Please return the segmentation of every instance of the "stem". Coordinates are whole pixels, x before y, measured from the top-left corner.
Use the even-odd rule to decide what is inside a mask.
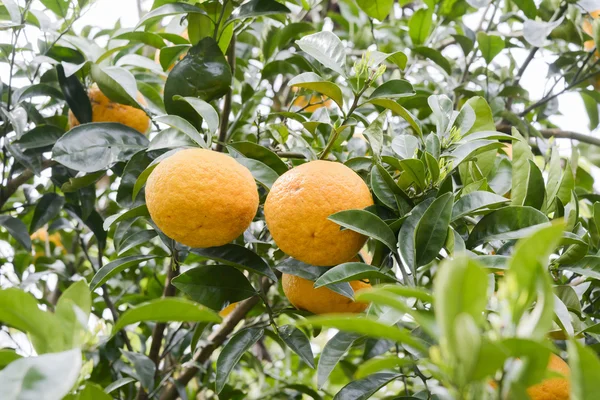
[[[258,302],[260,298],[259,296],[254,296],[243,301],[234,309],[230,315],[223,320],[218,330],[214,331],[207,339],[206,345],[198,350],[194,356],[190,366],[186,368],[176,381],[167,387],[160,397],[160,400],[174,400],[178,397],[177,386],[185,387],[194,377],[199,370],[199,366],[208,360],[212,354],[227,338],[237,325],[245,316]],[[272,283],[267,278],[263,278],[261,286],[266,294]]]
[[[19,175],[13,179],[8,181],[6,185],[0,185],[3,189],[0,195],[0,210],[11,196],[17,191],[20,186],[24,184],[30,179],[34,176],[34,171],[27,169]],[[41,170],[44,170],[57,164],[54,160],[44,160],[41,166]],[[9,211],[10,210],[5,210],[1,212]]]
[[[538,130],[544,138],[551,138],[551,137],[563,139],[576,140],[580,142],[600,147],[600,138],[593,136],[571,131],[565,131],[558,129],[541,129],[543,130]],[[511,125],[504,124],[500,124],[495,127],[499,132],[510,133],[511,131]]]
[[[231,86],[228,92],[225,97],[224,102],[221,118],[219,130],[219,135],[216,147],[216,151],[221,152],[223,151],[225,143],[227,139],[227,134],[231,109],[232,95],[232,89]],[[233,80],[235,75],[235,46],[236,40],[234,35],[231,40],[228,50],[227,55],[228,61],[232,72]]]
[[[335,129],[330,138],[325,148],[319,157],[320,160],[325,159],[331,150],[340,133],[344,130],[343,126],[347,123],[351,116],[358,106],[358,103],[362,95],[370,85],[371,81],[369,78],[365,83],[364,87],[360,91],[359,93],[355,95],[353,102],[347,114],[344,119],[339,128]]]

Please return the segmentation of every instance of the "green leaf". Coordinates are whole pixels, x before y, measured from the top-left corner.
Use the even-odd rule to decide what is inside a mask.
[[[392,80],[389,80],[377,87],[369,97],[370,99],[379,98],[384,98],[393,99],[405,97],[409,97],[415,95],[414,89],[411,83],[403,79],[396,79]]]
[[[74,115],[81,124],[92,122],[92,109],[90,101],[86,92],[83,86],[75,74],[66,78],[63,66],[59,64],[56,68],[58,77],[58,81],[66,101]]]
[[[392,100],[386,99],[372,99],[367,102],[374,105],[386,108],[390,110],[395,114],[399,116],[409,123],[409,124],[414,130],[418,136],[422,137],[423,135],[420,125],[412,114],[402,106],[396,102]]]
[[[177,115],[164,115],[153,118],[155,121],[163,123],[184,133],[202,148],[208,148],[207,144],[203,137],[193,125],[185,119]]]
[[[155,238],[158,234],[156,230],[152,229],[145,230],[135,231],[123,239],[119,246],[119,250],[117,254],[119,256],[131,249],[136,247],[142,244],[146,244],[150,243],[151,239]]]
[[[58,319],[64,334],[66,348],[80,347],[83,342],[85,333],[87,332],[87,325],[92,305],[91,293],[87,284],[84,280],[80,280],[68,287],[60,297],[56,305],[55,311],[55,315]]]
[[[106,175],[106,171],[103,170],[73,178],[69,178],[68,182],[66,182],[62,185],[61,190],[65,193],[71,193],[76,192],[81,189],[85,188],[95,183],[104,176]]]
[[[380,156],[383,149],[383,139],[384,134],[383,129],[384,124],[387,118],[387,110],[380,114],[363,132],[364,138],[365,136],[371,148],[372,153],[375,159],[379,159]]]
[[[513,154],[512,160],[513,166],[511,195],[512,203],[515,205],[523,205],[527,192],[529,179],[530,167],[529,161],[534,158],[529,145],[525,139],[513,128],[513,136],[517,137],[520,140],[513,142],[512,148]]]
[[[325,384],[329,376],[337,364],[346,353],[352,346],[355,341],[361,336],[357,334],[340,331],[335,334],[325,345],[319,358],[317,370],[317,386],[321,389]]]
[[[279,264],[277,268],[280,272],[300,277],[312,281],[316,281],[326,270],[322,267],[318,267],[307,264],[292,258],[288,258]],[[354,291],[348,282],[341,282],[339,283],[333,283],[328,285],[328,289],[348,298],[353,300]]]
[[[326,81],[318,75],[313,72],[305,72],[295,77],[288,82],[288,86],[293,87],[297,87],[315,91],[324,95],[332,99],[341,109],[343,106],[343,94],[339,86],[335,83]]]
[[[234,303],[256,295],[256,291],[242,272],[233,267],[222,265],[205,265],[189,269],[172,280],[172,284],[195,301],[205,306],[218,311],[222,309],[224,305]]]
[[[377,268],[361,262],[350,262],[341,264],[329,269],[315,281],[314,287],[317,288],[334,283],[343,282],[349,282],[359,280],[368,279],[372,281],[378,279],[384,282],[394,282],[395,278],[382,272]]]
[[[389,61],[396,65],[399,69],[404,70],[408,61],[407,55],[400,51],[398,51],[391,53],[384,53],[376,50],[371,52],[371,59],[373,63],[371,68],[375,68],[379,66],[383,61]]]
[[[432,61],[439,66],[450,76],[452,72],[452,67],[450,63],[446,57],[442,53],[435,49],[423,46],[413,48],[413,52],[422,56]]]
[[[99,385],[90,382],[86,382],[84,389],[80,391],[77,395],[76,400],[110,400],[113,398],[105,392]]]
[[[110,393],[130,383],[135,381],[135,379],[130,377],[125,377],[127,378],[122,378],[117,380],[106,386],[104,390],[106,393]]]
[[[55,193],[45,193],[37,203],[35,208],[30,227],[30,233],[33,233],[46,224],[59,214],[65,202],[65,198]]]
[[[429,206],[433,203],[433,199],[430,198],[425,200],[412,209],[406,220],[403,223],[398,236],[398,244],[399,254],[403,264],[408,267],[412,271],[416,271],[416,258],[415,237],[415,233],[419,222]]]
[[[508,206],[492,212],[481,219],[473,229],[467,242],[467,246],[471,248],[490,239],[490,238],[498,235],[516,231],[537,225],[547,223],[548,219],[543,213],[531,207],[517,206]]]
[[[74,349],[68,351],[18,359],[12,363],[0,372],[0,397],[4,400],[13,400],[41,398],[50,399],[61,399],[69,393],[78,379],[82,363],[82,355],[80,349]]]
[[[229,143],[227,147],[231,147],[242,154],[246,157],[257,160],[263,163],[280,175],[288,171],[289,167],[279,156],[269,149],[263,146],[247,141]]]
[[[223,96],[229,91],[232,80],[232,72],[229,65],[217,43],[212,37],[205,37],[191,48],[183,59],[175,64],[168,77],[164,89],[164,104],[167,112],[181,117],[189,121],[197,127],[199,123],[199,117],[195,109],[189,105],[176,100],[174,96],[199,98],[207,103]]]
[[[126,161],[136,152],[145,148],[149,143],[146,137],[134,129],[118,123],[90,123],[76,126],[59,139],[54,146],[52,151],[54,159],[69,168],[84,172],[94,172],[107,169],[117,162]]]
[[[264,334],[264,330],[261,328],[249,328],[240,331],[233,336],[223,348],[217,360],[216,367],[216,374],[215,383],[217,395],[223,390],[229,375],[244,353],[250,349]]]
[[[104,230],[108,231],[112,225],[119,222],[130,219],[140,217],[149,217],[150,215],[146,205],[144,204],[139,206],[131,209],[121,214],[114,215],[107,218],[104,222],[103,226]]]
[[[143,354],[127,351],[121,349],[121,353],[133,364],[133,374],[141,384],[144,389],[148,391],[154,386],[154,378],[156,371],[156,366],[154,362],[149,358]]]
[[[361,10],[362,10],[370,17],[376,19],[380,21],[384,21],[391,11],[393,6],[394,2],[393,0],[376,0],[372,1],[368,0],[357,0],[357,4]]]
[[[135,77],[126,69],[119,67],[101,67],[96,64],[92,64],[91,69],[91,74],[92,78],[97,84],[102,93],[106,95],[111,100],[118,103],[138,108],[142,108],[137,100],[138,92]]]
[[[93,290],[107,282],[112,277],[125,270],[142,262],[156,258],[156,256],[150,255],[131,255],[133,256],[128,256],[109,262],[111,263],[106,264],[95,274],[90,283],[90,288]]]
[[[597,387],[600,376],[600,361],[596,353],[590,348],[580,343],[577,340],[573,339],[567,342],[569,357],[569,364],[571,371],[570,382],[571,380],[571,395],[574,400],[591,400],[597,397]]]
[[[411,158],[407,159],[399,160],[398,165],[403,171],[398,183],[403,188],[408,189],[409,186],[415,186],[418,190],[422,190],[425,186],[425,164],[419,159],[414,159]]]
[[[52,125],[39,125],[24,134],[17,140],[13,141],[13,144],[18,144],[23,151],[34,149],[44,149],[51,146],[64,134],[64,130],[62,128]]]
[[[40,83],[42,84],[34,84],[30,86],[25,87],[16,91],[13,96],[13,102],[16,104],[21,103],[22,101],[41,96],[42,97],[49,97],[58,100],[63,99],[63,93],[59,90],[53,86],[46,84]]]
[[[417,267],[427,264],[435,260],[445,243],[451,216],[454,197],[452,193],[446,193],[436,199],[427,209],[417,224],[414,235],[415,239],[416,261]]]
[[[466,104],[468,104],[473,110],[475,112],[476,118],[475,122],[469,131],[464,134],[464,136],[477,132],[484,131],[495,131],[496,129],[493,116],[492,111],[486,100],[483,97],[478,96],[469,98]]]
[[[248,2],[243,4],[239,9],[239,13],[232,18],[232,20],[239,19],[268,15],[283,14],[290,13],[290,10],[284,5],[274,0],[251,0]]]
[[[499,36],[494,35],[490,35],[480,30],[477,34],[477,41],[483,57],[487,64],[489,65],[494,58],[504,49],[505,45],[504,40]]]
[[[151,11],[143,16],[138,23],[135,29],[156,19],[172,15],[195,13],[200,14],[206,14],[206,12],[200,8],[189,4],[173,2],[171,3],[165,4]]]
[[[368,211],[362,210],[344,210],[331,215],[328,219],[343,227],[373,238],[381,242],[388,247],[391,251],[395,252],[397,251],[394,234],[387,224],[376,215]]]
[[[409,159],[414,157],[416,152],[419,147],[419,140],[415,137],[411,135],[400,135],[395,137],[392,141],[391,146],[392,150],[402,159]]]
[[[270,190],[273,185],[279,176],[275,171],[265,164],[260,161],[254,159],[241,157],[236,159],[239,163],[243,165],[250,170],[251,173],[255,180],[269,190]]]
[[[6,215],[0,215],[0,226],[6,229],[11,236],[22,246],[29,251],[31,250],[31,241],[26,225],[20,220],[14,217]]]
[[[452,212],[452,222],[460,218],[484,209],[496,208],[506,204],[509,200],[503,197],[490,192],[482,191],[474,191],[462,197],[454,204]]]
[[[184,101],[191,106],[206,123],[208,128],[209,133],[215,133],[219,126],[219,116],[217,112],[212,105],[198,98],[192,97],[188,97],[174,96],[174,100],[179,101]]]
[[[346,399],[361,400],[367,400],[381,388],[390,382],[401,377],[402,375],[397,373],[379,372],[362,379],[356,380],[351,382],[345,386],[335,395],[334,400],[342,400]]]
[[[414,45],[418,46],[424,44],[429,36],[431,32],[433,24],[433,9],[420,8],[413,14],[408,23],[409,35]]]
[[[308,325],[334,328],[348,332],[351,332],[375,338],[389,339],[399,343],[408,345],[422,351],[425,349],[424,345],[412,336],[410,332],[406,329],[388,325],[370,316],[362,315],[332,314],[321,316],[308,317],[306,320],[297,322],[297,325],[302,326]]]
[[[158,35],[156,33],[144,31],[133,31],[120,34],[111,40],[127,40],[131,42],[140,42],[157,49],[160,49],[166,46],[164,40]]]
[[[222,320],[215,312],[197,303],[181,298],[159,298],[136,306],[129,309],[124,313],[121,316],[113,329],[114,334],[128,325],[144,321],[167,322],[213,322],[218,323]]]
[[[364,362],[365,363],[360,364],[358,368],[355,373],[355,378],[360,379],[364,378],[372,374],[379,372],[383,370],[395,370],[407,366],[414,364],[414,361],[406,358],[400,358],[396,355],[389,356],[385,356],[380,358],[373,358]]]
[[[0,370],[1,370],[8,365],[14,361],[18,359],[22,358],[22,356],[16,353],[16,351],[12,349],[0,349]]]
[[[314,58],[326,67],[329,68],[345,77],[346,59],[345,48],[342,42],[334,33],[327,31],[323,31],[317,33],[305,36],[301,39],[296,41],[296,44],[305,52]]]
[[[525,15],[528,19],[535,20],[535,19],[537,15],[537,8],[535,3],[534,0],[514,0],[514,2],[517,6],[517,7],[523,11]]]
[[[291,325],[285,325],[278,328],[278,333],[280,337],[292,351],[298,355],[307,365],[314,369],[315,365],[314,362],[314,358],[309,340],[305,333]]]
[[[524,206],[530,206],[541,210],[544,204],[545,196],[545,186],[544,179],[542,173],[535,163],[531,160],[529,160],[529,175],[527,181],[527,188],[525,197],[523,203]]]
[[[277,278],[265,260],[253,251],[240,245],[234,244],[227,244],[223,246],[199,249],[192,249],[194,253],[206,258],[217,261],[221,263],[241,269],[247,270],[265,276],[274,281],[277,281]]]
[[[486,270],[477,262],[465,256],[460,256],[452,260],[446,261],[439,268],[434,280],[434,300],[436,320],[442,333],[440,341],[443,353],[447,357],[460,358],[460,341],[463,339],[457,329],[458,317],[462,315],[469,315],[478,326],[484,319],[484,312],[487,302],[487,290],[488,282]]]

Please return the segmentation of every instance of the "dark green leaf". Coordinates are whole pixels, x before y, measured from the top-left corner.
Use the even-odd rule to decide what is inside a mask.
[[[107,282],[111,278],[128,268],[137,265],[142,262],[156,258],[156,256],[150,255],[132,255],[112,261],[99,269],[90,282],[90,288],[93,290]]]
[[[216,376],[215,380],[216,392],[219,393],[223,390],[230,373],[241,358],[243,354],[247,351],[263,336],[264,332],[262,328],[248,328],[236,333],[223,348],[217,360],[216,367]]]
[[[323,387],[334,368],[341,359],[360,336],[357,334],[340,331],[327,342],[319,358],[317,370],[317,385],[319,388]]]
[[[63,66],[59,64],[56,68],[57,69],[58,79],[60,85],[66,101],[74,115],[81,124],[92,122],[92,109],[90,101],[83,86],[75,74],[66,78]]]
[[[12,237],[22,246],[27,250],[31,250],[31,241],[26,225],[20,220],[16,218],[6,215],[0,215],[0,226],[5,228]]]
[[[490,192],[480,191],[474,191],[460,198],[454,205],[452,213],[452,222],[462,217],[478,211],[484,208],[495,208],[507,203],[509,200],[503,197]]]
[[[243,4],[239,9],[239,13],[231,19],[241,19],[260,16],[266,15],[283,14],[290,13],[290,10],[284,5],[274,0],[251,0],[248,2]]]
[[[200,256],[220,262],[224,264],[254,272],[267,277],[277,282],[277,278],[265,260],[253,251],[242,246],[234,244],[227,244],[227,245],[216,247],[200,249],[193,249],[192,251]]]
[[[315,281],[314,287],[316,288],[334,283],[347,282],[366,279],[373,280],[378,279],[384,282],[391,282],[395,281],[395,278],[382,272],[377,268],[361,262],[350,262],[341,264],[329,269]]]
[[[31,219],[30,232],[32,233],[39,229],[55,217],[56,217],[61,210],[65,202],[65,198],[55,193],[46,193],[41,197],[36,206],[32,220]]]
[[[504,41],[501,37],[494,35],[489,35],[483,31],[477,32],[477,41],[483,57],[488,65],[489,65],[494,58],[503,50],[505,46]]]
[[[446,193],[439,197],[429,206],[420,219],[416,227],[414,236],[415,240],[416,260],[417,266],[425,265],[436,259],[439,252],[445,243],[451,216],[454,197],[452,193]]]
[[[283,161],[272,151],[263,146],[247,141],[240,142],[236,142],[228,144],[228,147],[232,147],[247,157],[260,161],[265,164],[280,175],[284,173],[289,169],[286,163]]]
[[[450,63],[446,57],[442,53],[435,49],[422,46],[417,47],[413,48],[413,52],[429,59],[439,66],[449,75],[452,73],[452,68]]]
[[[235,268],[223,265],[205,265],[189,269],[172,280],[172,284],[177,288],[189,296],[195,301],[214,310],[220,311],[224,305],[234,303],[256,295],[256,292],[244,274]]]
[[[142,17],[138,23],[136,28],[140,26],[158,18],[164,17],[172,15],[195,13],[206,14],[206,12],[200,8],[189,4],[173,2],[171,3],[165,4],[153,10]]]
[[[307,336],[299,329],[291,325],[286,325],[279,327],[278,332],[280,337],[287,345],[295,353],[309,366],[313,369],[315,367],[313,354],[311,348],[310,342]]]
[[[325,80],[313,72],[305,72],[295,77],[287,83],[289,87],[297,87],[315,91],[324,95],[330,98],[336,102],[341,109],[343,106],[343,94],[340,88],[337,84]]]
[[[347,399],[360,400],[367,400],[381,388],[390,382],[401,377],[402,375],[397,373],[379,372],[362,379],[356,380],[351,382],[345,386],[335,395],[334,400],[343,400]]]
[[[376,215],[368,211],[362,210],[344,210],[331,215],[328,219],[343,227],[373,238],[381,242],[394,252],[397,251],[394,234],[387,224]]]
[[[374,90],[370,97],[371,98],[389,98],[393,99],[397,98],[414,96],[415,92],[411,83],[405,80],[401,79],[394,80],[390,80],[385,82]]]
[[[149,358],[143,354],[127,351],[121,349],[122,354],[133,364],[133,370],[137,379],[138,379],[144,389],[149,390],[154,386],[154,378],[156,371],[156,366],[154,362]]]

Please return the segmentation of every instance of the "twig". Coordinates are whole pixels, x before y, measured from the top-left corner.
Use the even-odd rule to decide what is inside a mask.
[[[229,120],[231,110],[232,94],[232,90],[231,87],[225,97],[224,102],[220,123],[218,140],[216,146],[216,151],[222,152],[224,148],[224,145],[227,139],[227,134],[228,130]],[[234,35],[231,40],[228,50],[227,55],[232,75],[232,79],[235,79],[235,64],[236,66],[235,57],[235,46],[236,40]]]
[[[34,171],[27,169],[19,175],[13,179],[9,180],[3,188],[2,192],[0,196],[0,210],[8,200],[18,189],[21,186],[31,179],[34,175]],[[57,164],[54,160],[44,160],[41,166],[41,170],[44,170]],[[1,212],[8,211],[5,210]]]
[[[537,131],[545,138],[556,138],[565,139],[576,140],[580,142],[600,147],[600,138],[593,136],[576,132],[570,131],[566,131],[559,129],[542,129]],[[496,126],[497,130],[501,132],[510,133],[511,129],[511,125],[504,124],[500,124]]]
[[[178,393],[176,388],[178,385],[184,387],[191,381],[198,371],[197,364],[202,364],[208,360],[212,354],[227,338],[237,325],[258,302],[261,297],[255,296],[241,302],[221,324],[218,330],[215,331],[208,337],[206,345],[197,351],[193,358],[193,365],[185,369],[176,381],[167,387],[160,397],[160,400],[173,400],[177,398]],[[265,277],[261,283],[265,294],[273,283]]]

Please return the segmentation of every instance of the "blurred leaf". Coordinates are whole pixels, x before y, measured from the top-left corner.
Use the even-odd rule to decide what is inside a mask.
[[[13,238],[22,246],[26,249],[30,251],[31,249],[31,241],[26,225],[20,220],[16,218],[6,215],[0,215],[0,226],[4,227]]]
[[[284,5],[274,0],[252,0],[248,2],[243,4],[239,9],[239,13],[232,18],[235,19],[240,19],[261,16],[265,15],[282,14],[290,13],[290,10]]]
[[[366,0],[357,0],[357,5],[370,17],[381,21],[385,20],[391,11],[393,6],[394,2],[393,0],[376,0],[372,1]]]
[[[493,35],[489,35],[486,33],[481,31],[477,33],[477,41],[483,57],[488,65],[489,65],[494,58],[504,49],[505,45],[504,40],[499,36]]]
[[[397,251],[394,234],[387,224],[376,215],[368,211],[362,210],[344,210],[331,215],[328,219],[343,227],[373,238],[381,242],[394,252]]]
[[[163,123],[184,133],[202,148],[208,148],[207,144],[203,137],[194,126],[185,119],[179,116],[175,115],[164,115],[153,118],[155,121]]]
[[[532,0],[515,0],[514,2],[518,7],[520,9],[524,12],[525,16],[529,19],[535,19],[537,15],[537,8],[535,2]]]
[[[280,175],[288,171],[289,167],[279,156],[269,149],[263,146],[247,141],[241,141],[228,144],[228,147],[232,147],[247,157],[253,159],[260,161],[265,164],[273,170],[279,175]]]
[[[18,359],[22,358],[22,356],[18,354],[17,354],[15,350],[6,348],[7,349],[0,349],[0,370],[1,370],[8,365],[14,361]]]
[[[421,45],[425,43],[431,32],[433,24],[433,9],[429,8],[420,8],[413,14],[408,23],[409,35],[414,45]]]
[[[239,361],[244,353],[250,349],[264,334],[264,330],[260,328],[250,328],[239,331],[235,334],[223,348],[216,362],[216,376],[215,380],[216,392],[220,393],[223,389],[232,370]]]
[[[413,47],[413,52],[422,56],[429,59],[442,68],[441,69],[449,75],[452,73],[452,67],[450,63],[446,57],[442,53],[435,49],[423,46]]]
[[[361,364],[358,368],[355,374],[355,379],[361,379],[366,377],[372,374],[377,373],[383,370],[393,370],[407,366],[411,365],[415,362],[406,358],[400,358],[396,355],[391,355],[378,358],[373,358]]]
[[[45,399],[61,399],[68,394],[78,379],[82,363],[82,356],[79,348],[68,351],[24,358],[15,361],[0,372],[0,397],[4,400],[12,400],[40,398],[41,393]]]
[[[91,123],[77,126],[69,131],[57,141],[53,148],[53,159],[70,168],[84,172],[94,172],[107,169],[119,161],[126,161],[136,152],[148,146],[148,139],[143,135],[134,129],[118,123]]]
[[[350,382],[350,383],[345,386],[335,395],[334,400],[342,400],[346,399],[361,400],[367,400],[381,388],[393,380],[400,378],[403,375],[396,373],[379,372],[371,375],[365,378]]]
[[[296,41],[296,44],[305,52],[314,58],[326,67],[329,68],[345,77],[346,61],[345,47],[342,42],[334,33],[327,31],[320,32],[305,36],[301,39]]]
[[[135,231],[124,238],[120,244],[118,253],[116,254],[119,256],[131,249],[136,247],[142,244],[148,245],[151,240],[158,235],[157,230],[152,229],[145,230]]]
[[[206,12],[200,8],[189,4],[183,3],[174,2],[172,3],[165,4],[149,12],[143,16],[137,24],[136,29],[140,26],[145,24],[158,18],[164,17],[172,15],[195,13],[206,14]]]
[[[205,307],[194,302],[180,298],[159,298],[130,308],[122,314],[112,330],[114,334],[128,325],[144,321],[167,322],[213,322],[218,323],[222,320],[216,313]]]
[[[112,39],[113,40],[127,40],[131,42],[140,42],[157,49],[160,49],[166,46],[164,40],[158,35],[156,33],[144,31],[133,31],[122,33]]]
[[[278,328],[278,333],[281,338],[294,353],[295,353],[309,366],[314,369],[315,368],[314,359],[309,339],[301,330],[291,325],[285,325]]]
[[[249,158],[238,158],[237,161],[241,164],[248,168],[252,174],[255,180],[270,190],[273,185],[279,176],[275,171],[265,164],[257,160]]]
[[[379,159],[380,156],[383,149],[383,135],[384,137],[383,127],[387,117],[387,110],[380,114],[374,121],[369,124],[363,132],[363,135],[367,140],[371,148],[372,154],[375,159]]]
[[[154,378],[156,371],[156,366],[154,362],[149,358],[143,354],[127,351],[121,349],[121,353],[133,364],[133,370],[137,379],[138,379],[142,386],[145,390],[149,390],[153,388],[154,384]]]
[[[413,96],[415,92],[412,85],[408,81],[401,79],[396,79],[394,80],[389,80],[377,87],[369,97],[372,99],[375,98],[385,98],[394,99],[404,97],[408,97]]]
[[[225,304],[231,304],[256,295],[256,291],[242,272],[239,271],[235,268],[223,265],[205,265],[192,268],[184,272],[172,280],[172,284],[196,302],[217,311],[221,310]]]
[[[422,137],[423,135],[420,125],[412,114],[402,106],[396,102],[392,100],[386,99],[372,99],[368,101],[368,102],[374,105],[386,108],[390,110],[395,114],[399,116],[409,123],[409,125],[413,128],[417,135]]]
[[[130,72],[123,68],[119,67],[101,67],[96,64],[92,64],[91,71],[92,78],[97,84],[102,93],[108,97],[111,101],[138,108],[142,108],[137,100],[138,94],[137,86],[135,78]]]
[[[574,400],[593,400],[597,395],[597,384],[600,377],[600,362],[597,355],[593,350],[573,339],[567,342],[569,357],[569,364],[571,371],[571,395]]]
[[[81,189],[89,186],[95,184],[99,180],[106,175],[106,171],[103,170],[69,179],[70,180],[62,185],[61,190],[65,193],[71,193],[76,192]]]
[[[542,209],[544,204],[545,196],[545,186],[544,179],[542,173],[535,163],[531,160],[529,160],[529,173],[527,181],[527,185],[526,194],[522,204],[525,206],[529,206],[533,207],[537,209]]]
[[[13,141],[13,144],[18,144],[24,151],[34,149],[44,149],[53,145],[64,134],[64,130],[54,125],[39,125],[24,134],[17,140]]]
[[[555,21],[549,22],[541,21],[537,21],[530,19],[526,19],[523,25],[523,36],[526,41],[531,45],[535,47],[544,47],[546,41],[546,37],[549,36],[552,31],[561,24],[564,19],[564,16],[562,16]]]
[[[478,211],[484,208],[496,208],[508,202],[509,200],[503,197],[490,192],[480,191],[475,191],[463,196],[454,204],[452,212],[452,222],[462,217]]]
[[[58,215],[62,208],[65,202],[65,198],[55,193],[46,193],[39,200],[36,205],[30,227],[30,233],[33,233],[46,224],[52,219]]]
[[[219,126],[219,116],[216,110],[208,103],[200,99],[193,97],[188,97],[174,96],[174,100],[187,102],[198,114],[206,123],[208,127],[209,133],[215,133]]]

